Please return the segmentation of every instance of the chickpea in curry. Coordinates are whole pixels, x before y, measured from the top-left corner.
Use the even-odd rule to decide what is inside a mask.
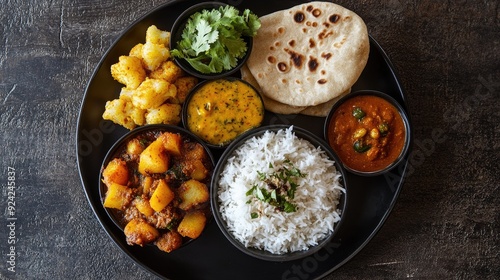
[[[348,99],[335,110],[328,125],[328,137],[330,146],[335,150],[344,164],[351,169],[363,172],[374,172],[382,170],[396,160],[400,155],[405,144],[405,136],[406,132],[404,122],[398,110],[390,103],[381,97],[369,95],[359,95]]]
[[[209,207],[209,193],[207,185],[210,180],[213,167],[212,161],[203,146],[190,138],[179,133],[167,132],[158,130],[141,133],[129,140],[114,154],[112,159],[103,167],[101,180],[106,185],[106,193],[103,204],[123,228],[128,245],[136,245],[155,244],[161,251],[170,252],[179,248],[184,243],[199,236],[203,230],[210,212]]]

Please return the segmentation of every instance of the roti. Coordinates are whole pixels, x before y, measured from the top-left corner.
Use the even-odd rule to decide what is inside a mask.
[[[301,114],[311,116],[323,117],[327,116],[330,110],[335,103],[341,98],[351,92],[351,88],[337,97],[324,103],[313,106],[295,106],[282,103],[272,99],[262,94],[262,90],[256,80],[253,76],[249,70],[246,64],[241,67],[241,78],[246,81],[250,84],[261,94],[264,104],[266,110],[279,114]]]
[[[262,25],[254,39],[252,52],[247,62],[249,70],[261,89],[264,96],[281,103],[293,106],[312,106],[324,103],[340,96],[349,90],[359,77],[367,63],[369,52],[369,39],[367,29],[363,20],[353,12],[339,5],[328,2],[310,2],[260,17]]]

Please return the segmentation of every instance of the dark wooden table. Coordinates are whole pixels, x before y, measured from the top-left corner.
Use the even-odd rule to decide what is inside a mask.
[[[381,278],[458,279],[498,279],[500,275],[499,237],[500,211],[500,101],[500,4],[496,0],[473,1],[397,1],[359,1],[343,0],[337,2],[355,11],[364,18],[370,32],[384,48],[395,66],[404,87],[413,122],[415,145],[410,158],[412,168],[394,210],[379,233],[358,255],[325,279],[377,279]],[[151,279],[155,277],[128,258],[108,237],[91,210],[84,194],[76,165],[76,123],[85,87],[100,58],[124,28],[163,1],[88,1],[41,0],[37,1],[1,1],[0,6],[0,109],[1,119],[0,180],[2,189],[0,199],[0,279]]]

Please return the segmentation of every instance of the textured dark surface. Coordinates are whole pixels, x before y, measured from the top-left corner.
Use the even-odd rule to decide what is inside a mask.
[[[498,1],[489,0],[481,1],[366,1],[337,1],[364,17],[369,30],[389,55],[404,87],[413,122],[415,146],[410,158],[412,168],[392,214],[378,234],[357,256],[325,279],[438,278],[480,279],[500,277],[499,254],[500,194],[499,142],[500,134],[500,7]],[[152,275],[134,263],[112,243],[93,214],[85,197],[76,166],[75,135],[78,112],[87,82],[101,57],[124,28],[163,1],[89,1],[45,0],[25,2],[8,0],[0,2],[0,108],[1,120],[0,179],[2,190],[0,198],[0,279],[153,279]],[[8,168],[15,168],[15,215],[9,214]],[[9,234],[15,237],[15,272],[8,271],[10,254]],[[16,229],[8,227],[14,221]],[[296,279],[306,279],[306,273]]]

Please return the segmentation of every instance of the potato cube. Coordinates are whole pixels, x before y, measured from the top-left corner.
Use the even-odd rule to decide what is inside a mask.
[[[134,200],[134,204],[138,211],[147,217],[149,217],[153,215],[155,211],[154,210],[150,205],[150,202],[146,199],[142,197],[136,197]]]
[[[203,146],[202,145],[198,143],[195,143],[188,146],[185,152],[185,156],[186,160],[201,160],[205,159],[207,155],[205,150]]]
[[[182,106],[178,104],[172,104],[166,103],[158,107],[146,111],[145,119],[147,124],[169,124],[176,125],[181,122],[181,114]]]
[[[144,148],[142,144],[140,143],[138,139],[135,138],[133,139],[127,143],[126,153],[130,155],[138,156],[139,155],[143,152]]]
[[[137,219],[133,219],[125,226],[124,231],[126,238],[127,244],[132,245],[136,244],[142,246],[155,240],[159,237],[159,233],[157,229],[150,225],[146,222],[142,220]]]
[[[140,154],[139,163],[138,169],[141,174],[146,175],[156,173],[163,173],[167,171],[169,167],[169,156],[165,152],[165,150],[162,141],[155,140]]]
[[[150,73],[150,78],[158,79],[162,79],[170,83],[174,83],[177,79],[183,76],[184,74],[183,70],[172,61],[168,60],[163,62],[160,66]]]
[[[123,159],[119,158],[115,158],[109,162],[105,168],[102,173],[103,181],[106,185],[110,185],[111,183],[115,183],[126,186],[128,182],[129,176],[128,168],[126,163]]]
[[[168,47],[170,43],[170,32],[166,31],[163,31],[159,29],[154,25],[150,25],[146,31],[146,42],[157,44],[162,44]]]
[[[170,51],[165,45],[161,44],[157,44],[149,42],[146,42],[142,48],[142,62],[145,67],[148,71],[153,71],[161,65],[161,63],[170,58]]]
[[[205,226],[206,222],[206,218],[203,212],[199,211],[193,211],[187,213],[182,220],[179,225],[177,230],[182,236],[187,237],[194,239],[198,237],[202,232]]]
[[[108,187],[106,195],[103,206],[107,208],[112,208],[121,210],[129,204],[132,199],[133,195],[133,190],[126,186],[115,183],[111,183]]]
[[[178,232],[174,231],[170,231],[168,232],[163,234],[156,240],[155,245],[161,250],[168,253],[173,251],[174,250],[179,248],[182,244],[182,237]]]
[[[158,212],[162,211],[175,197],[175,193],[172,191],[168,185],[165,180],[159,180],[157,186],[150,199],[150,204],[151,208]]]
[[[179,195],[181,202],[178,207],[183,210],[188,210],[197,205],[204,202],[208,201],[209,197],[209,192],[207,186],[203,183],[192,179],[183,183],[179,188]]]
[[[190,175],[191,178],[195,180],[201,181],[201,180],[205,179],[208,174],[208,171],[204,165],[202,161],[198,160],[193,160],[191,161],[192,169]]]
[[[134,89],[138,87],[146,77],[146,72],[143,67],[141,59],[131,56],[119,56],[119,62],[111,66],[111,73],[113,78],[119,82],[125,85],[129,88]]]
[[[152,188],[152,183],[153,185],[154,180],[152,177],[148,176],[144,176],[140,184],[140,186],[142,189],[142,193],[145,194],[149,194]]]
[[[181,155],[182,143],[182,139],[180,135],[175,133],[166,132],[164,133],[158,137],[163,143],[164,147],[167,152],[176,156],[180,156]]]
[[[136,107],[142,109],[150,109],[158,107],[162,104],[169,99],[175,99],[177,91],[175,85],[169,83],[163,80],[159,79],[148,79],[143,82],[139,86],[132,97],[132,104]]]

